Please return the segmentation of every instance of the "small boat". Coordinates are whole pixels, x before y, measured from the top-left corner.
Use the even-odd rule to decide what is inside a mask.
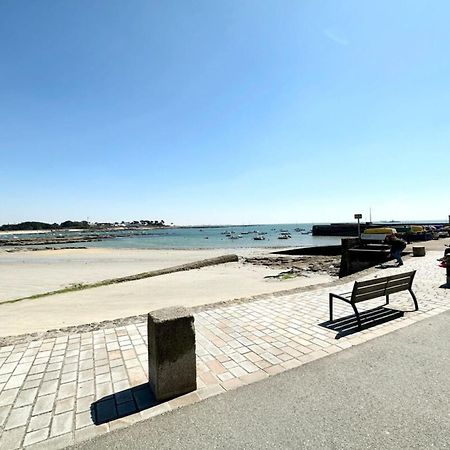
[[[254,236],[253,239],[256,240],[265,240],[265,236],[261,235],[256,235],[258,236]]]
[[[291,236],[288,234],[285,233],[280,235],[279,234],[278,239],[289,239]]]
[[[304,229],[306,228],[295,228],[294,231],[299,232],[307,231]]]

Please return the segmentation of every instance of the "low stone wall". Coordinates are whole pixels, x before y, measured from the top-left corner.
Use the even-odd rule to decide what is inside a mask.
[[[388,262],[389,256],[388,258],[389,251],[380,247],[380,249],[370,248],[370,244],[363,245],[358,238],[344,238],[342,241],[342,249],[341,262],[339,276],[340,278],[348,276],[382,263]],[[376,247],[373,244],[372,247]]]

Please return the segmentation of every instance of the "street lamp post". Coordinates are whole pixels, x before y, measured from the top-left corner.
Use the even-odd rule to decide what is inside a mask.
[[[358,236],[360,242],[361,240],[361,236],[360,223],[360,219],[362,219],[362,214],[354,214],[354,218],[357,219],[358,223]]]

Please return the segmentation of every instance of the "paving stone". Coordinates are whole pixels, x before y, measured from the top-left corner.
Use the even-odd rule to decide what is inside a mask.
[[[62,374],[60,380],[61,384],[63,384],[76,381],[77,379],[77,375],[78,375],[76,371],[72,372],[69,372]]]
[[[25,446],[29,446],[36,443],[43,441],[48,437],[49,433],[49,428],[44,428],[39,430],[28,432],[25,436],[25,437],[23,445]]]
[[[74,444],[74,438],[73,433],[67,433],[67,434],[51,438],[33,445],[29,446],[27,450],[58,450],[63,449],[70,446]]]
[[[72,383],[61,384],[58,390],[57,398],[60,399],[58,400],[63,399],[77,395],[76,394],[77,388],[77,384],[74,382],[70,382]]]
[[[53,371],[46,372],[43,377],[44,381],[58,380],[60,376],[60,370],[51,370]]]
[[[76,415],[76,429],[84,428],[93,424],[92,414],[90,410],[79,413],[77,414]]]
[[[13,375],[17,375],[26,374],[28,373],[31,367],[31,363],[27,363],[23,364],[21,363],[19,364],[18,364],[13,373]]]
[[[51,428],[51,434],[50,432],[51,437],[55,437],[67,433],[71,432],[73,428],[73,411],[55,415],[53,417]]]
[[[19,391],[18,387],[14,389],[4,390],[0,395],[0,407],[3,406],[12,405],[14,402],[19,392]]]
[[[55,394],[49,394],[47,395],[38,397],[35,403],[33,410],[33,415],[38,415],[47,412],[52,411],[54,405],[55,399]]]
[[[4,431],[1,435],[0,440],[0,448],[7,450],[14,450],[20,448],[23,439],[25,435],[25,427],[19,427],[21,428],[16,428],[9,430]]]
[[[59,381],[56,379],[57,380],[45,381],[43,382],[39,390],[39,395],[42,396],[44,395],[56,393]]]
[[[40,415],[34,416],[31,417],[27,430],[27,432],[35,431],[44,428],[48,428],[50,424],[52,416],[53,415],[49,412],[50,413],[45,413]]]
[[[78,398],[76,404],[76,409],[77,413],[80,412],[85,411],[90,409],[95,400],[93,395],[89,395],[89,396]]]
[[[5,425],[5,430],[7,430],[18,427],[22,427],[26,424],[31,413],[32,407],[31,405],[18,408],[13,408],[10,413]]]
[[[6,421],[8,415],[13,406],[9,405],[8,406],[4,406],[0,407],[0,429],[1,429]]]
[[[37,387],[32,389],[25,389],[20,391],[14,405],[16,406],[14,407],[19,407],[29,405],[33,403],[36,397],[38,391]]]
[[[36,374],[45,372],[46,366],[46,364],[36,364],[32,366],[29,372],[29,374]]]
[[[22,374],[18,375],[11,375],[8,381],[5,386],[5,390],[10,389],[21,387],[25,380],[26,376],[26,374]]]
[[[11,373],[6,373],[1,375],[0,376],[0,383],[6,383],[10,377],[11,375]]]
[[[26,390],[34,388],[39,386],[41,382],[41,380],[39,379],[35,379],[33,380],[25,380],[24,384],[22,386],[23,389]]]
[[[83,382],[84,383],[79,383],[77,389],[77,397],[83,397],[94,394],[95,392],[95,385],[92,379],[91,381]]]
[[[59,414],[65,412],[73,410],[75,405],[75,398],[74,394],[70,397],[66,398],[62,400],[57,400],[55,408],[55,414]]]

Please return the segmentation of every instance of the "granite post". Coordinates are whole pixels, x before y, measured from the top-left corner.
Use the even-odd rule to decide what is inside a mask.
[[[149,383],[157,401],[166,400],[196,390],[196,363],[194,318],[185,307],[170,307],[148,313],[148,351],[149,373]]]
[[[421,257],[426,255],[426,251],[425,246],[413,246],[412,248],[413,252],[413,256],[417,257]]]

